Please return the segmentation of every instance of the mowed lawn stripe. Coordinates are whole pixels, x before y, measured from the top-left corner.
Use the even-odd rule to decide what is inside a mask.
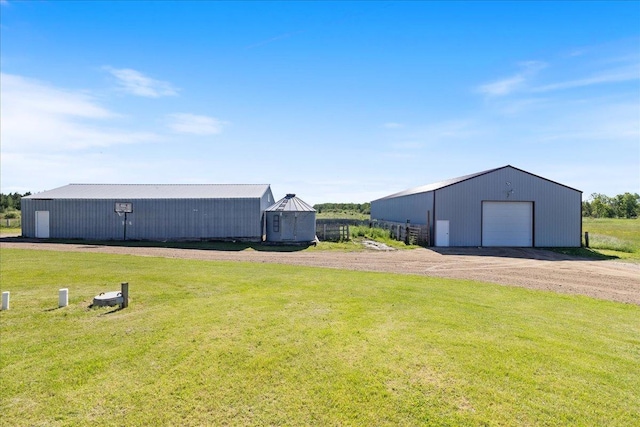
[[[11,291],[11,310],[0,313],[0,404],[5,425],[414,425],[633,425],[640,407],[640,307],[580,297],[459,280],[266,264],[202,261],[114,255],[2,249],[1,254],[2,291]],[[130,282],[130,306],[124,310],[86,308],[97,293],[119,289],[120,281]],[[68,287],[71,306],[57,309],[57,291]]]

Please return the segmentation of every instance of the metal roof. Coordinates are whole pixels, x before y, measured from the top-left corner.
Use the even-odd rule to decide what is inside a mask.
[[[430,184],[405,190],[376,200],[382,200],[411,195],[433,191],[459,183],[473,178],[506,168],[511,168],[562,186],[577,191],[581,191],[550,180],[509,165],[504,166],[479,172]]]
[[[118,199],[122,200],[131,199],[224,199],[261,198],[269,189],[269,184],[70,184],[65,186],[24,197],[28,199]]]
[[[295,196],[295,194],[287,194],[286,196],[266,209],[266,211],[284,211],[307,212],[315,212],[314,208],[305,202]]]

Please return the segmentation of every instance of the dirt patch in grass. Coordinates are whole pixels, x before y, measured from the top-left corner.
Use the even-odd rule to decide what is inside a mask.
[[[309,251],[302,250],[293,252],[266,252],[249,249],[237,251],[143,247],[107,246],[97,244],[75,243],[63,244],[40,241],[13,239],[0,239],[0,248],[7,248],[123,254],[158,257],[288,264],[352,270],[388,272],[474,280],[569,294],[579,294],[601,299],[640,305],[640,265],[613,261],[587,259],[541,249],[503,248],[446,248],[393,251],[369,250],[357,252]]]

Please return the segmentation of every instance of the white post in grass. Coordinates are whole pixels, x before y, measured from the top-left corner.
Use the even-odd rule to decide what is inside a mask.
[[[59,308],[65,307],[68,306],[68,289],[66,288],[61,288],[63,289],[59,289]]]
[[[1,309],[4,310],[9,310],[10,302],[10,292],[8,291],[6,291],[2,293],[2,305]]]

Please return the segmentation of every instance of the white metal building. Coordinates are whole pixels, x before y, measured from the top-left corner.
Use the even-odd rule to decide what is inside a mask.
[[[114,240],[165,240],[234,239],[260,242],[264,237],[263,218],[265,209],[275,202],[270,186],[266,184],[255,185],[251,184],[154,185],[138,184],[72,184],[22,198],[22,235],[26,237],[47,238],[68,238]]]
[[[375,220],[429,225],[432,238],[431,244],[438,246],[571,247],[579,247],[581,243],[581,210],[582,192],[564,185],[508,165],[502,167],[406,190],[371,202],[371,219]]]

